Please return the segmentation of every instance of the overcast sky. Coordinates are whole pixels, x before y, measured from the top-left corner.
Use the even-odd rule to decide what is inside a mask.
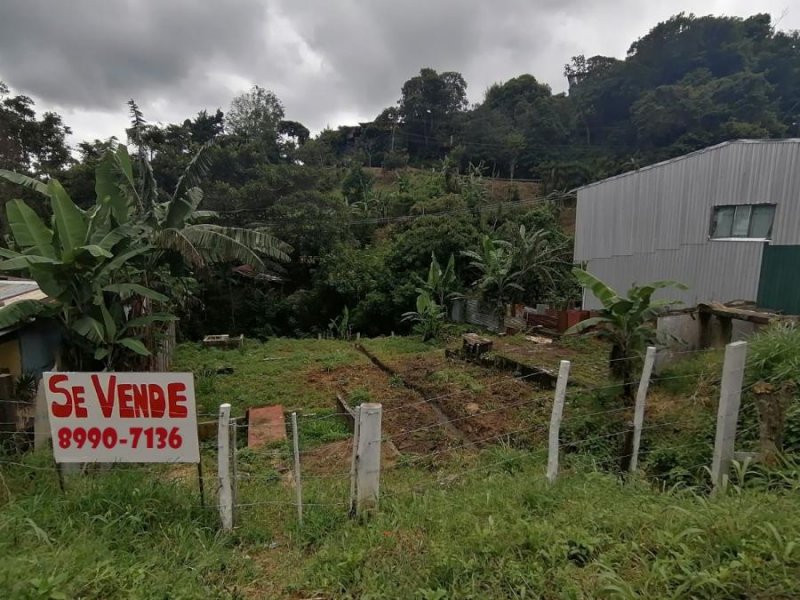
[[[488,85],[527,72],[559,91],[564,91],[563,66],[574,54],[624,56],[631,43],[660,21],[681,11],[703,14],[748,16],[756,12],[769,12],[780,29],[800,29],[800,6],[793,0],[565,0],[237,0],[0,0],[0,78],[16,92],[34,97],[38,110],[55,110],[73,130],[72,141],[123,135],[127,122],[126,100],[134,96],[150,121],[179,122],[205,108],[226,110],[234,96],[256,83],[274,91],[285,103],[287,118],[298,120],[313,130],[371,119],[383,108],[397,102],[402,83],[425,66],[461,72],[467,79],[470,102],[480,101]]]

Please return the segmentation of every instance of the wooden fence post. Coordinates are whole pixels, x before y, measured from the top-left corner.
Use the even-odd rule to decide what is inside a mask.
[[[645,408],[647,394],[656,354],[656,348],[651,346],[647,348],[637,394],[635,407],[634,420],[633,442],[629,466],[629,472],[635,472],[637,468]]]
[[[360,408],[358,416],[359,420],[358,454],[357,461],[357,513],[360,514],[378,507],[381,458],[381,431],[382,403],[363,403]]]
[[[302,527],[303,521],[302,479],[301,475],[299,446],[299,435],[297,421],[297,416],[296,412],[292,412],[291,416],[293,443],[294,465],[294,473],[296,493],[296,499],[298,518],[298,522]]]
[[[552,484],[557,477],[559,464],[559,436],[560,426],[562,418],[567,384],[571,365],[570,361],[562,360],[560,364],[559,372],[556,387],[553,407],[551,415],[548,450],[547,479]]]
[[[357,469],[358,461],[358,449],[360,433],[360,417],[361,407],[360,405],[355,408],[354,428],[353,435],[351,460],[350,481],[350,493],[349,510],[350,516],[355,516],[356,512]]]
[[[37,450],[48,447],[50,443],[50,433],[49,414],[45,394],[44,378],[42,376],[38,381],[37,390],[35,400],[34,435],[34,449]],[[50,370],[55,372],[55,366]]]
[[[218,439],[217,443],[218,455],[218,479],[219,486],[218,501],[221,520],[223,530],[233,530],[233,502],[230,472],[230,415],[231,405],[226,403],[219,406],[218,431]]]
[[[747,351],[747,342],[740,341],[726,345],[717,418],[716,431],[711,476],[713,486],[715,490],[722,486],[729,473],[731,463],[734,457],[735,442],[741,396],[741,392]]]

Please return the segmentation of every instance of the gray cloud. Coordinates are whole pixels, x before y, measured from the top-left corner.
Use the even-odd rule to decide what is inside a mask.
[[[780,18],[787,0],[763,0],[756,9],[746,0],[683,0],[667,3],[656,0],[510,0],[493,3],[477,0],[230,0],[214,2],[206,0],[0,0],[0,77],[16,91],[34,96],[40,108],[59,110],[75,131],[75,139],[121,134],[126,122],[124,101],[135,96],[151,120],[179,121],[202,109],[227,108],[232,97],[255,83],[274,90],[285,103],[288,117],[303,121],[312,129],[370,118],[398,99],[402,83],[424,66],[462,72],[468,81],[470,100],[479,101],[488,85],[528,71],[560,92],[565,86],[562,65],[577,53],[623,56],[631,42],[669,15],[680,12],[746,15],[765,10]],[[784,13],[781,28],[800,28],[800,10]]]
[[[198,2],[191,0],[171,0],[164,2],[107,2],[87,0],[56,2],[33,0],[4,0],[0,9],[0,71],[14,85],[42,98],[67,106],[80,106],[88,108],[111,108],[133,95],[169,95],[171,88],[203,75],[203,65],[207,63],[245,62],[249,53],[257,47],[262,35],[263,3],[257,0],[226,0],[225,9],[218,2]]]

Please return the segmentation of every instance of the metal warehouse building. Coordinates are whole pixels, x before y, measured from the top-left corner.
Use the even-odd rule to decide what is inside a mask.
[[[574,262],[585,263],[589,271],[622,293],[633,284],[672,278],[689,286],[689,291],[668,290],[661,295],[693,306],[702,302],[743,300],[790,314],[800,314],[800,139],[731,141],[578,188]],[[599,301],[589,292],[584,293],[584,309],[599,308]]]

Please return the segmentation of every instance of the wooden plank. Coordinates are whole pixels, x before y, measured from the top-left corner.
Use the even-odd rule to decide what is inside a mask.
[[[338,391],[335,396],[336,408],[337,412],[343,416],[349,431],[354,432],[356,427],[356,410],[350,407]]]

